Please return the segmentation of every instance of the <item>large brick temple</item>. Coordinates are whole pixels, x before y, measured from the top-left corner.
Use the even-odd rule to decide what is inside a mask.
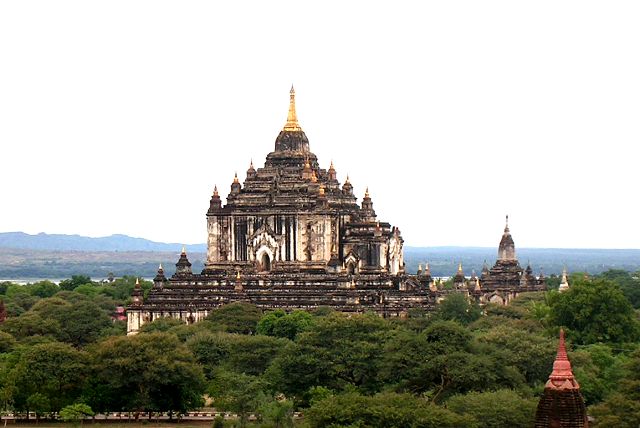
[[[478,301],[506,304],[520,292],[542,289],[545,279],[533,276],[530,267],[523,271],[516,258],[514,244],[507,225],[500,246],[498,259],[494,267],[483,272],[481,277],[467,279],[459,268],[454,290],[442,290],[427,269],[413,276],[406,273],[403,257],[403,240],[399,228],[377,218],[368,189],[359,205],[348,177],[341,185],[332,162],[328,169],[321,168],[316,155],[310,151],[309,141],[296,118],[295,93],[292,87],[287,121],[276,139],[274,151],[267,155],[264,167],[255,169],[252,161],[243,184],[235,176],[224,206],[216,186],[207,211],[208,252],[202,273],[193,273],[185,251],[179,256],[175,274],[167,279],[161,266],[149,294],[145,299],[139,286],[134,290],[132,303],[128,309],[128,333],[133,334],[145,323],[161,317],[179,318],[188,323],[197,322],[218,306],[235,301],[246,301],[265,309],[311,309],[323,306],[346,312],[374,311],[382,316],[403,316],[411,308],[430,309],[449,292],[464,292]]]

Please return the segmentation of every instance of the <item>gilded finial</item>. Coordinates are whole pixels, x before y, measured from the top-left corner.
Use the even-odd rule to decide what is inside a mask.
[[[458,268],[458,273],[462,273],[462,264],[460,261]]]
[[[325,189],[323,184],[321,184],[319,188],[319,194],[320,196],[324,196],[325,194]]]
[[[350,179],[348,174],[347,174],[345,182],[345,184],[350,184]]]
[[[301,131],[301,127],[299,125],[296,112],[295,101],[295,92],[293,84],[290,91],[290,102],[288,114],[286,123],[283,130],[288,131]]]
[[[214,185],[214,189],[213,196],[219,196],[218,189],[217,190],[217,185]]]
[[[330,168],[328,169],[332,170],[335,169],[334,166],[333,162],[331,159]]]
[[[368,186],[367,185],[365,192],[365,196],[363,197],[368,198],[370,197],[369,192]]]
[[[186,248],[184,244],[182,247],[181,254],[186,254]]]
[[[250,169],[254,169],[253,161],[251,158],[250,165]]]
[[[507,213],[506,217],[505,232],[509,232],[509,217]]]
[[[162,264],[160,262],[158,270],[163,270]]]
[[[236,171],[234,178],[233,183],[239,183],[238,176],[237,177],[237,173]]]

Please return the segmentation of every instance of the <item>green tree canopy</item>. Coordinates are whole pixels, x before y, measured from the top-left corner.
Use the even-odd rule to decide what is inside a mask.
[[[81,285],[87,284],[91,284],[92,282],[90,277],[85,275],[72,275],[71,279],[66,279],[60,282],[59,285],[60,289],[69,291],[73,291],[77,287]]]
[[[313,325],[315,318],[309,312],[297,310],[288,314],[282,310],[277,310],[268,313],[261,318],[257,326],[257,333],[265,335],[287,338],[293,340],[300,333],[307,330]]]
[[[466,296],[460,293],[453,294],[449,294],[442,302],[440,302],[436,310],[436,316],[441,319],[446,320],[453,320],[465,325],[478,319],[481,315],[481,311],[479,307],[475,302],[471,302]]]
[[[552,293],[549,298],[549,305],[551,309],[550,318],[553,325],[565,328],[568,336],[575,342],[581,344],[587,344],[601,342],[632,342],[638,340],[640,333],[640,327],[630,303],[616,284],[608,280],[602,279],[590,280],[576,280],[568,291],[561,293]]]
[[[77,350],[67,344],[54,342],[34,345],[21,352],[15,365],[10,369],[9,378],[16,391],[13,397],[15,408],[19,410],[30,410],[29,405],[37,402],[41,410],[45,398],[51,411],[58,411],[63,407],[75,401],[80,395],[87,376],[88,366],[88,357],[86,353]],[[34,393],[43,396],[34,398]]]
[[[262,312],[256,306],[242,302],[236,302],[219,307],[212,311],[206,319],[216,325],[222,326],[224,330],[230,333],[251,334],[256,332],[258,322],[262,316]]]
[[[447,400],[446,407],[459,414],[472,417],[475,421],[478,428],[530,428],[533,424],[538,399],[532,398],[523,398],[511,390],[503,389],[498,391],[480,392],[472,392],[462,395],[457,395]]]
[[[391,428],[405,428],[410,427],[431,428],[463,427],[473,428],[477,426],[474,420],[467,416],[457,414],[442,407],[431,404],[424,400],[408,394],[383,393],[372,396],[365,396],[352,392],[332,396],[315,402],[305,413],[305,417],[311,428],[342,427],[376,428],[380,427]]]
[[[96,409],[108,408],[112,410],[175,411],[183,413],[190,409],[196,408],[202,405],[202,397],[205,387],[205,381],[202,370],[189,350],[175,335],[167,333],[150,333],[121,337],[112,337],[93,346],[91,352],[93,358],[89,405]]]

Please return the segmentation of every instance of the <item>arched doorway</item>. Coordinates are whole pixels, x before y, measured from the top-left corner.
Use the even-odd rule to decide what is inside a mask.
[[[356,267],[354,262],[351,262],[347,263],[347,274],[351,275],[355,274],[355,267]]]
[[[269,256],[265,251],[262,255],[260,262],[261,267],[261,271],[270,271],[271,269],[271,260]]]

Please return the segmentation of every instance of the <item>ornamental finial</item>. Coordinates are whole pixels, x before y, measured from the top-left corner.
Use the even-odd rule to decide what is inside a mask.
[[[286,123],[283,129],[285,131],[301,131],[301,127],[299,125],[296,112],[295,99],[295,92],[293,84],[290,91],[290,102],[288,114]]]

